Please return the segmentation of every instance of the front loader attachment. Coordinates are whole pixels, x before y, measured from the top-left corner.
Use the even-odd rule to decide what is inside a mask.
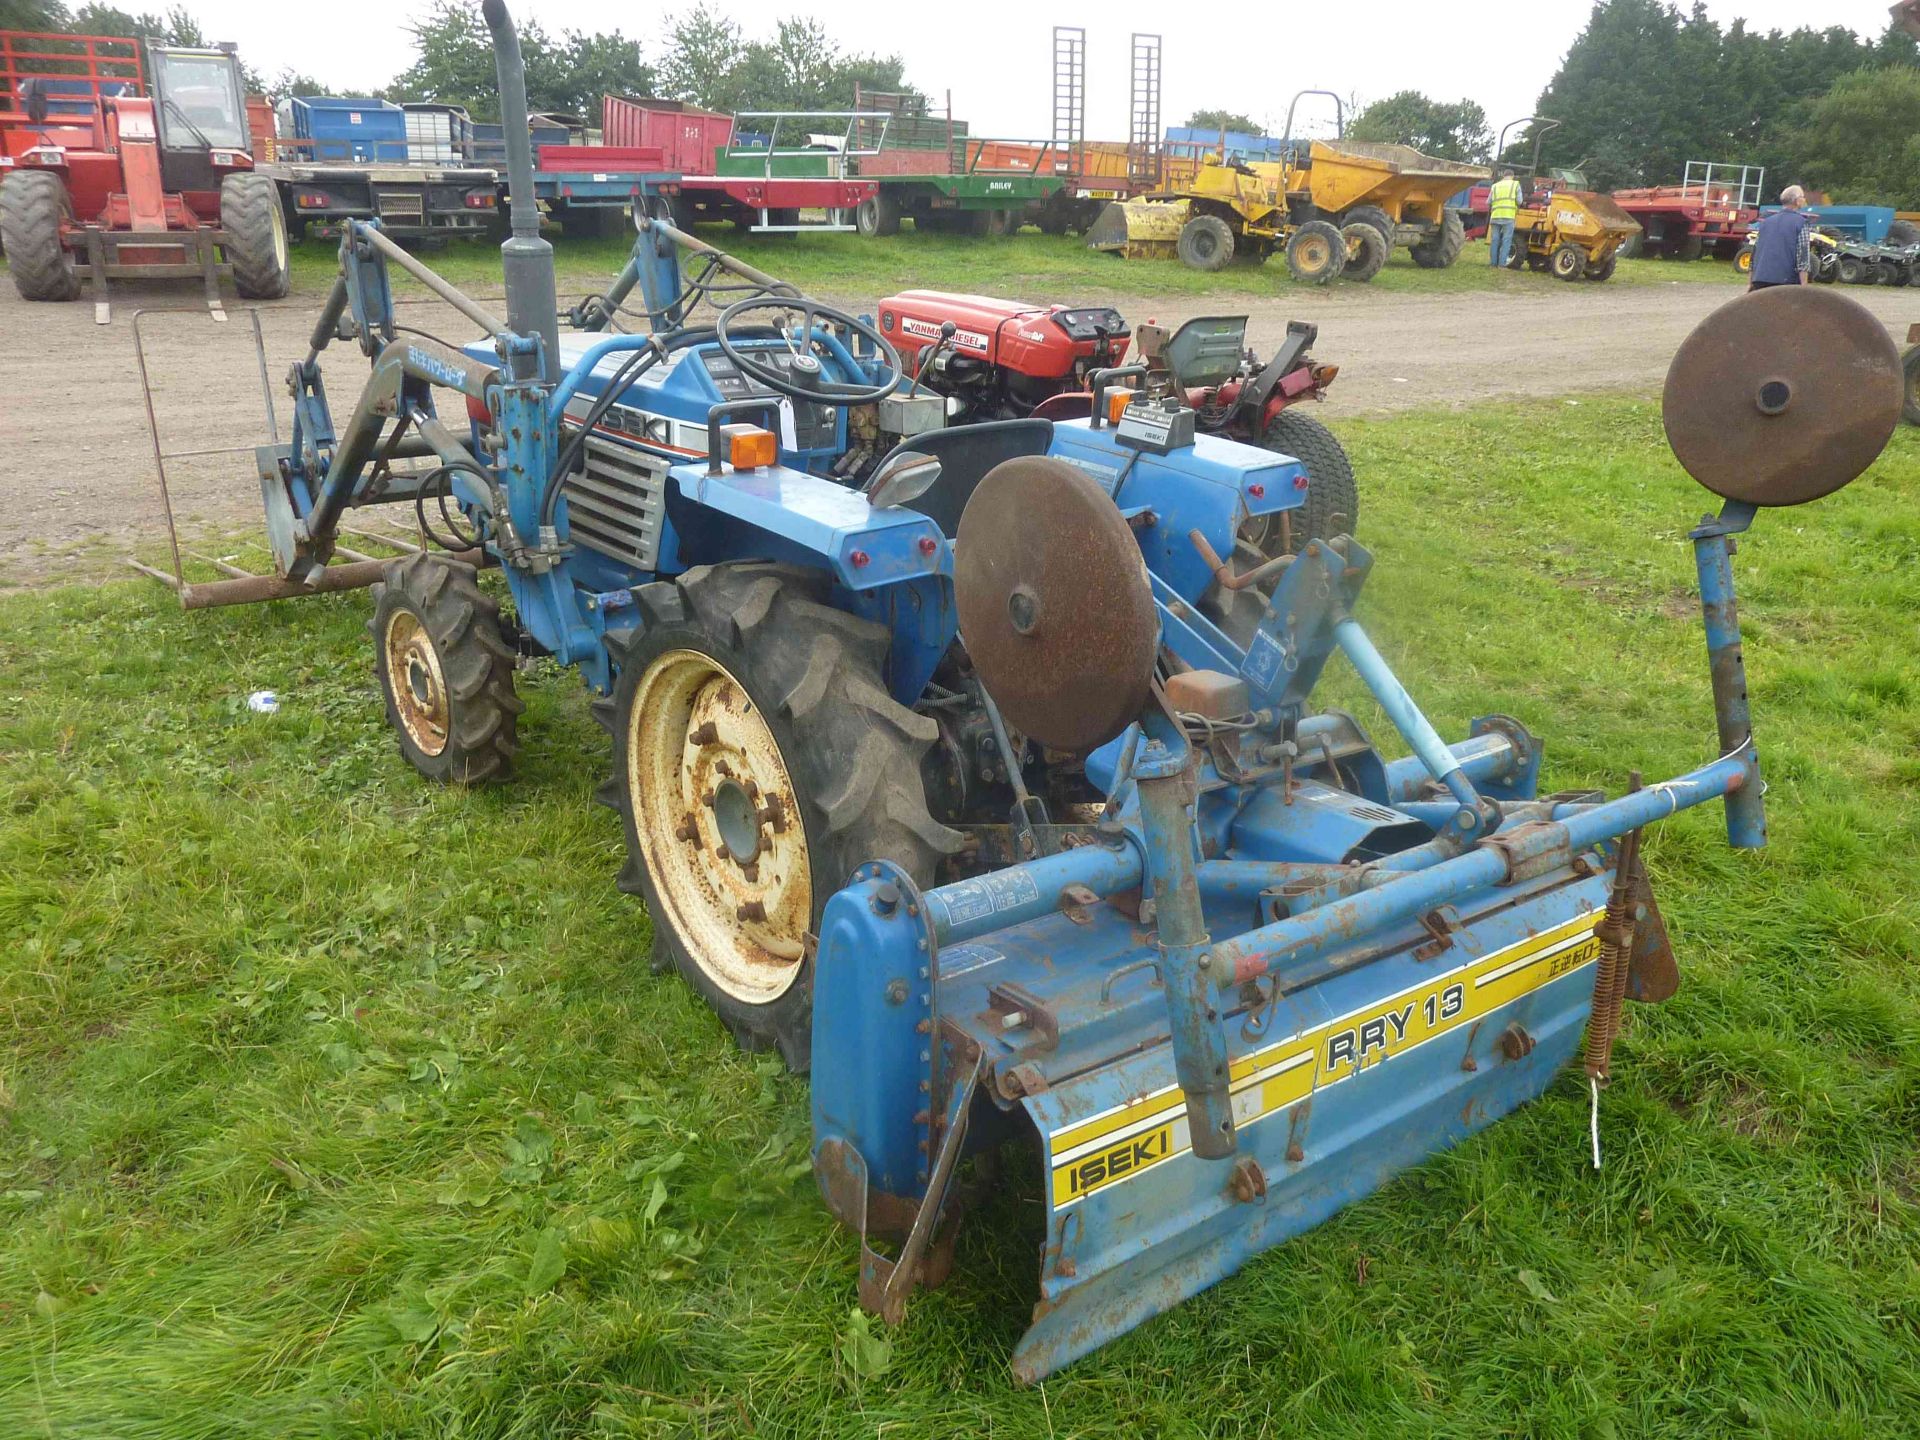
[[[1138,198],[1110,202],[1103,208],[1086,241],[1088,248],[1118,254],[1128,259],[1155,258],[1174,258],[1180,232],[1191,216],[1191,203],[1185,200]]]

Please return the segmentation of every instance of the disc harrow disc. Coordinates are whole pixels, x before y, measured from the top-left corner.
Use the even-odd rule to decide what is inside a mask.
[[[1049,748],[1083,754],[1113,738],[1139,716],[1149,696],[1158,637],[1157,617],[1140,548],[1112,500],[1084,471],[1048,456],[1010,458],[990,471],[968,500],[956,534],[956,594],[961,634],[981,680],[1010,725]]]
[[[1670,446],[1684,468],[1703,486],[1726,499],[1766,506],[1796,505],[1819,498],[1850,483],[1880,455],[1900,419],[1903,387],[1899,353],[1883,325],[1859,303],[1830,289],[1799,286],[1766,289],[1723,306],[1696,326],[1673,357],[1663,392],[1663,421]]]

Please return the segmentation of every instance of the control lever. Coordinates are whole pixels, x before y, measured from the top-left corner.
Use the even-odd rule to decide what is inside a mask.
[[[948,320],[942,323],[938,338],[924,352],[909,389],[907,398],[914,398],[922,382],[940,351],[950,344],[956,332],[955,322]]]

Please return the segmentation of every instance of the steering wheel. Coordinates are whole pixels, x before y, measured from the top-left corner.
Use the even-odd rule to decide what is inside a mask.
[[[805,297],[762,295],[742,299],[720,312],[714,323],[714,337],[720,349],[746,377],[790,399],[833,407],[851,407],[876,403],[895,390],[905,377],[898,353],[886,338],[869,323]],[[822,321],[870,339],[886,367],[881,382],[866,386],[820,380],[817,388],[804,383],[805,377],[823,377],[823,369],[811,331]],[[730,331],[751,313],[777,310],[784,316],[799,315],[798,327],[783,322],[775,327],[785,339],[793,358],[790,370],[782,370],[755,356],[768,353],[737,350]]]

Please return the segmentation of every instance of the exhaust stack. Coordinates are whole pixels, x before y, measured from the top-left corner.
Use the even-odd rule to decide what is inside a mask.
[[[558,337],[557,294],[552,246],[539,235],[539,214],[533,186],[533,167],[522,54],[514,24],[503,0],[484,0],[482,10],[492,36],[508,160],[510,236],[501,246],[508,326],[521,335],[539,334],[544,346],[544,368],[536,378],[532,357],[520,356],[508,358],[509,371],[516,380],[538,378],[554,384],[558,377]]]

